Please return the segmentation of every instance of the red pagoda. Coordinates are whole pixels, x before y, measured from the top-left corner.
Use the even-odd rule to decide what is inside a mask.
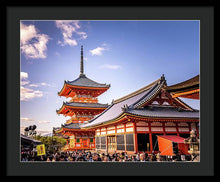
[[[81,46],[81,55],[80,74],[78,78],[72,81],[64,81],[64,85],[60,92],[58,92],[58,96],[63,96],[67,98],[72,98],[67,102],[63,102],[61,109],[57,110],[57,114],[62,114],[71,118],[66,121],[56,133],[60,133],[64,136],[69,136],[67,142],[66,150],[75,150],[90,149],[95,147],[94,135],[94,131],[79,130],[80,126],[78,125],[85,123],[89,120],[91,120],[94,116],[99,114],[105,110],[108,106],[108,104],[102,104],[98,103],[98,99],[97,97],[109,89],[110,85],[98,83],[90,79],[84,74],[83,55],[83,46]]]
[[[188,146],[183,141],[190,136],[190,131],[195,130],[199,138],[199,132],[200,114],[199,110],[194,109],[178,98],[180,97],[198,99],[200,94],[199,81],[199,75],[195,77],[180,83],[174,85],[168,86],[164,75],[146,86],[112,102],[110,105],[98,103],[97,97],[108,89],[111,85],[101,84],[87,78],[83,71],[83,49],[81,46],[81,69],[79,77],[73,81],[65,81],[62,90],[57,94],[60,96],[70,97],[71,101],[63,103],[63,106],[56,113],[72,117],[54,133],[60,134],[64,137],[68,137],[68,142],[64,150],[90,150],[94,149],[98,152],[103,152],[112,153],[116,151],[120,152],[124,151],[131,154],[141,152],[150,153],[154,152],[157,153],[160,149],[161,155],[175,155],[176,150],[183,154],[188,154]]]

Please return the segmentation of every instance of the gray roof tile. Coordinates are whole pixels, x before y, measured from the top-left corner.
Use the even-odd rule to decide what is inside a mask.
[[[138,100],[140,99],[150,91],[150,88],[146,89],[148,90],[142,90],[144,91],[140,93],[120,102],[114,103],[110,105],[107,109],[97,116],[91,120],[87,124],[83,124],[82,127],[87,127],[100,124],[105,122],[116,118],[122,114],[123,112],[122,108],[126,105],[129,106],[130,106]]]
[[[64,102],[64,105],[68,106],[79,107],[87,107],[102,108],[107,108],[108,106],[108,104],[93,103],[85,103],[81,102],[83,103],[77,102]]]
[[[168,106],[152,106],[142,109],[131,109],[127,111],[129,113],[141,116],[152,117],[175,118],[199,118],[199,111],[196,110],[192,111],[184,110],[179,108]]]
[[[78,123],[69,123],[71,124],[66,124],[62,125],[62,128],[75,129],[80,129],[80,127]]]
[[[147,101],[153,97],[154,97],[157,92],[162,88],[163,84],[166,84],[166,80],[162,77],[161,78],[154,82],[154,84],[150,84],[150,87],[146,87],[140,91],[139,91],[135,95],[136,91],[128,96],[122,97],[125,99],[118,99],[118,102],[113,102],[108,108],[91,120],[90,119],[89,123],[83,124],[80,126],[83,128],[89,127],[101,124],[115,119],[125,112],[128,113],[137,115],[142,116],[156,117],[183,118],[199,118],[199,111],[195,110],[190,111],[184,110],[179,110],[174,107],[166,106],[151,107],[149,108],[139,109],[135,108],[137,107],[142,103]],[[121,109],[124,108],[125,106],[125,109]]]
[[[94,81],[88,78],[87,78],[85,74],[80,74],[80,76],[76,79],[72,81],[67,81],[64,83],[75,86],[91,87],[100,87],[98,88],[102,87],[100,88],[104,87],[102,88],[110,87],[110,85],[106,84],[102,84]]]

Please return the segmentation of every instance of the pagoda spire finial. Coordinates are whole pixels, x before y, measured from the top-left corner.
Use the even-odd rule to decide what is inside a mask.
[[[84,71],[83,58],[83,46],[81,46],[81,58],[80,71],[80,75],[84,75]]]

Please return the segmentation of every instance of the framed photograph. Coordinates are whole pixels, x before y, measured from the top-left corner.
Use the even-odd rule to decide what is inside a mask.
[[[7,70],[7,110],[6,133],[7,166],[5,175],[12,176],[100,176],[179,176],[183,175],[198,176],[214,176],[214,104],[214,77],[213,73],[214,65],[214,8],[205,6],[200,7],[164,6],[76,6],[60,7],[8,6],[6,10]]]

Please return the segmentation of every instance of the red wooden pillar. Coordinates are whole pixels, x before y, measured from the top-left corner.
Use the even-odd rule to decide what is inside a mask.
[[[179,136],[179,134],[178,123],[176,121],[176,128],[177,136]]]
[[[151,123],[149,121],[148,126],[149,124],[149,133],[150,147],[150,152],[154,151],[153,150],[153,145],[152,136],[151,127]]]
[[[76,135],[75,133],[74,140],[75,140],[74,149],[76,147],[76,143],[77,139],[76,140]]]
[[[67,146],[69,143],[69,139],[65,140],[67,141]]]
[[[189,122],[187,123],[189,128],[189,133],[191,130],[191,123]]]
[[[108,155],[108,139],[107,130],[107,126],[106,128],[106,152]]]
[[[114,147],[116,152],[117,150],[117,134],[116,136],[117,132],[117,125],[115,125],[115,146]]]
[[[134,134],[134,139],[135,149],[135,153],[138,153],[138,146],[137,135],[136,124],[137,123],[133,122]]]
[[[165,122],[162,122],[163,131],[163,135],[166,135],[165,126]]]
[[[124,124],[124,139],[125,151],[127,151],[126,148],[126,124]]]

